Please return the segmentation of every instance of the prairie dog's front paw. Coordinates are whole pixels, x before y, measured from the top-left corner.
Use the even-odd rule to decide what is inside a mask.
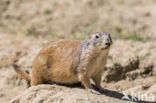
[[[101,92],[99,93],[104,93],[106,91],[101,87],[96,87],[97,91]]]
[[[88,89],[88,92],[90,92],[94,94],[100,95],[101,93],[100,92],[93,89]]]
[[[98,88],[98,91],[101,93],[105,93],[106,91],[102,88]]]

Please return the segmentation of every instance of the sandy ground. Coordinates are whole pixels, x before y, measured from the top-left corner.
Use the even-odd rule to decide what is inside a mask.
[[[76,38],[82,39],[84,34],[85,34],[97,31],[108,31],[115,35],[119,36],[119,34],[134,34],[144,36],[142,37],[156,38],[156,32],[155,30],[156,26],[155,21],[156,23],[156,12],[155,14],[156,6],[156,0],[132,0],[128,1],[120,0],[96,0],[96,2],[93,0],[80,0],[76,1],[70,0],[50,0],[46,1],[42,0],[18,0],[14,1],[10,0],[0,0],[0,29],[5,31],[9,31],[8,30],[20,35],[47,35],[56,34],[52,36],[54,36]]]
[[[127,1],[123,0],[95,0],[79,0],[75,1],[71,0],[47,0],[49,1],[41,0],[0,0],[0,85],[0,102],[5,103],[9,101],[12,103],[58,103],[62,102],[63,103],[78,103],[82,102],[89,103],[104,103],[127,102],[121,100],[124,95],[128,94],[148,103],[151,101],[156,101],[156,51],[156,11],[156,0],[131,0]],[[12,63],[16,61],[23,70],[31,72],[32,63],[34,58],[44,45],[48,42],[55,39],[76,39],[83,40],[88,34],[97,31],[106,31],[111,33],[114,42],[109,55],[108,62],[103,74],[102,82],[102,86],[105,90],[105,94],[98,96],[86,92],[81,86],[71,87],[52,85],[43,85],[27,89],[27,82],[17,77],[12,67]]]

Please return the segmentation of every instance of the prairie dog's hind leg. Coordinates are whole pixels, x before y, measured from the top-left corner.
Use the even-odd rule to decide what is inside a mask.
[[[47,58],[40,56],[39,56],[33,66],[32,73],[31,81],[31,85],[35,85],[42,84],[46,83],[47,78],[46,80],[47,70]]]
[[[43,77],[43,68],[45,68],[44,64],[43,66],[34,66],[37,67],[33,69],[32,74],[31,81],[31,85],[33,85],[44,84],[45,81]]]
[[[32,76],[31,83],[32,86],[36,86],[37,85],[45,83],[44,82],[42,78],[38,76]]]

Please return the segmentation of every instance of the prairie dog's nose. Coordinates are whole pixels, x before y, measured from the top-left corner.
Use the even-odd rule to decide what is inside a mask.
[[[112,40],[110,36],[106,39],[106,43],[104,43],[108,46],[110,46],[112,44]]]
[[[112,44],[110,42],[106,42],[105,45],[110,46]]]
[[[110,36],[110,34],[106,40],[106,42],[112,44],[112,40]]]

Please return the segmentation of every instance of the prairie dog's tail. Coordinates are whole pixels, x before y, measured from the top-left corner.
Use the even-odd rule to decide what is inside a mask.
[[[25,72],[20,69],[19,70],[19,66],[15,64],[13,64],[13,67],[16,72],[18,75],[20,77],[28,81],[32,80],[31,79],[29,75]]]

